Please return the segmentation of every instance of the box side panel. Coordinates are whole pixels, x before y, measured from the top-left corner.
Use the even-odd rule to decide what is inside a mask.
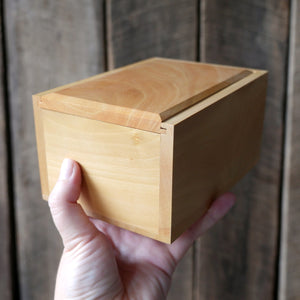
[[[46,154],[45,150],[44,133],[41,112],[42,111],[39,106],[39,96],[35,95],[33,97],[33,105],[34,117],[35,127],[36,139],[38,156],[39,166],[40,178],[42,195],[43,199],[47,200],[48,198],[49,193],[48,178],[47,173]]]
[[[174,130],[174,158],[173,181],[172,234],[172,240],[178,236],[204,214],[214,198],[229,189],[254,166],[259,156],[261,138],[263,123],[267,77],[265,73],[263,75],[232,92],[220,100],[175,125]]]
[[[47,169],[48,173],[49,187],[50,191],[57,180],[61,163],[64,158],[68,157],[78,161],[82,168],[83,178],[82,192],[79,200],[88,215],[102,219],[119,226],[152,237],[158,235],[159,219],[159,184],[160,144],[160,135],[158,134],[125,127],[47,110],[42,110]]]
[[[173,125],[164,124],[164,133],[161,134],[160,173],[160,188],[159,195],[160,199],[159,204],[159,240],[160,240],[166,243],[171,243],[171,227],[172,205],[172,201],[173,163],[173,146],[174,136]]]

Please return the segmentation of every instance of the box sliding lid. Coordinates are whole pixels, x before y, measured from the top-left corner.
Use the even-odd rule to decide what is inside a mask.
[[[153,58],[121,68],[95,76],[39,94],[39,104],[41,108],[52,110],[134,128],[161,133],[161,123],[183,110],[251,74],[251,70],[240,68],[191,62],[159,58]]]

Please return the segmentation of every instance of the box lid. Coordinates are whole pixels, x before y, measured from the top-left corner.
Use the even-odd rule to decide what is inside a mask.
[[[126,126],[156,132],[161,132],[161,123],[176,114],[252,73],[249,69],[207,64],[170,59],[152,58],[124,67],[38,94],[40,107],[43,108]]]

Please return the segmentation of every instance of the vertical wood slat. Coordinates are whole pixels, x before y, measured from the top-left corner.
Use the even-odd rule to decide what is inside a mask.
[[[197,56],[196,50],[197,46],[197,1],[173,0],[162,1],[160,0],[147,1],[141,0],[108,0],[106,10],[108,53],[108,65],[110,69],[124,65],[143,59],[150,57],[157,56],[195,60]],[[193,257],[191,249],[180,264],[175,272],[171,289],[168,298],[173,300],[180,299],[192,300],[193,268]]]
[[[95,1],[91,0],[77,1],[68,0],[64,1],[36,0],[5,0],[6,24],[6,33],[8,44],[8,72],[12,134],[13,140],[15,195],[15,201],[17,224],[17,238],[20,290],[21,299],[53,299],[55,278],[59,259],[62,248],[62,244],[51,219],[47,203],[42,200],[40,188],[33,119],[31,94],[93,75],[104,70],[103,54],[102,1]]]
[[[276,276],[279,227],[279,215],[281,168],[283,121],[282,117],[284,107],[289,8],[288,1],[266,0],[245,1],[211,0],[202,2],[202,34],[201,38],[202,60],[209,62],[260,68],[269,70],[269,79],[263,138],[260,161],[254,169],[235,187],[234,191],[237,195],[238,201],[231,213],[206,235],[201,239],[197,246],[197,285],[196,299],[272,299],[276,294]]]
[[[0,299],[5,299],[9,300],[13,298],[11,286],[10,245],[10,236],[9,219],[10,215],[9,210],[9,200],[7,174],[7,157],[6,138],[7,124],[5,124],[6,119],[5,114],[5,88],[4,84],[5,82],[4,78],[6,75],[4,72],[4,60],[5,58],[3,53],[5,45],[3,44],[4,40],[3,35],[4,34],[2,26],[3,16],[2,2],[1,1],[0,16],[0,51],[1,55],[0,60],[0,238],[0,268],[2,276],[0,282]]]
[[[196,40],[197,24],[196,20],[197,16],[196,5],[197,1],[173,0],[162,1],[156,0],[151,1],[135,0],[107,0],[108,60],[110,69],[122,66],[136,61],[155,56],[193,60],[197,57],[196,52],[197,41]]]
[[[299,226],[300,206],[300,112],[300,5],[298,0],[291,0],[291,7],[289,65],[286,119],[286,130],[284,168],[284,175],[282,199],[282,221],[280,263],[279,300],[293,300],[300,299],[300,230]]]

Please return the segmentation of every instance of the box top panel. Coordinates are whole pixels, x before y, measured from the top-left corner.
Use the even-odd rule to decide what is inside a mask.
[[[152,58],[121,68],[61,87],[38,94],[40,107],[44,108],[126,126],[160,133],[160,123],[198,102],[251,74],[248,69],[168,59],[158,58]]]

